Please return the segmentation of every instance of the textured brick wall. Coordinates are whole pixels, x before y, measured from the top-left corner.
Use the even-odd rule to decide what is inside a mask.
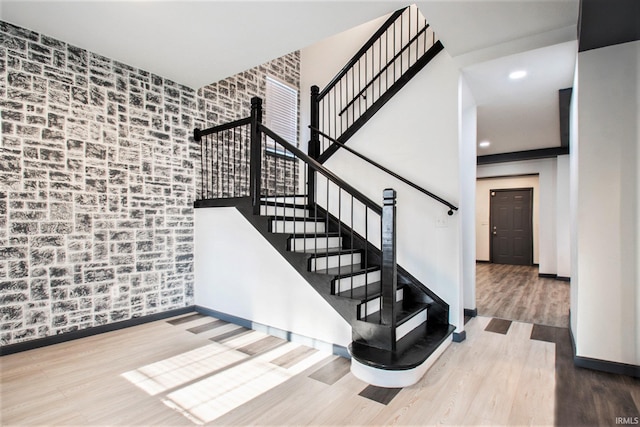
[[[196,92],[171,81],[65,43],[0,21],[0,103],[2,123],[0,158],[0,343],[4,345],[118,321],[193,304],[193,201],[196,195],[199,148],[192,140],[193,128],[222,122],[242,116],[253,93],[260,95],[266,69],[244,73]],[[282,77],[297,84],[298,58],[297,53],[275,63],[292,61],[293,77]]]

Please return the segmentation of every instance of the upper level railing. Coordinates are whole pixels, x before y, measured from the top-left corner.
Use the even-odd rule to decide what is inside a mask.
[[[311,126],[322,131],[329,138],[324,138],[312,131],[311,138],[311,156],[323,162],[323,154],[329,154],[330,147],[334,150],[338,147],[332,143],[331,138],[345,143],[375,111],[377,106],[388,97],[392,96],[394,87],[400,87],[405,84],[410,71],[437,42],[435,36],[429,25],[416,6],[412,5],[393,13],[380,28],[341,70],[324,89],[320,90],[317,86],[312,87],[311,98]]]
[[[273,231],[286,231],[278,220],[300,223],[300,228],[314,237],[314,243],[307,243],[307,239],[300,239],[292,249],[309,254],[313,257],[329,253],[330,248],[334,248],[336,236],[342,243],[338,247],[357,251],[361,261],[357,265],[338,256],[337,265],[325,264],[320,272],[334,274],[334,294],[353,297],[355,291],[363,301],[368,301],[370,295],[381,293],[380,314],[376,321],[395,334],[397,275],[395,236],[395,190],[384,190],[384,207],[372,200],[321,164],[262,124],[262,102],[260,98],[252,98],[251,117],[205,130],[194,129],[194,139],[201,144],[200,155],[199,200],[241,197],[251,196],[254,214],[261,214],[266,206],[272,207],[269,215],[274,222]],[[357,319],[370,320],[368,304],[363,304]],[[304,183],[306,195],[296,195],[299,183]],[[308,212],[307,216],[299,212],[299,205],[304,205]],[[355,278],[356,270],[363,273],[363,278]],[[395,339],[388,344],[395,347]],[[300,233],[295,227],[292,234]]]

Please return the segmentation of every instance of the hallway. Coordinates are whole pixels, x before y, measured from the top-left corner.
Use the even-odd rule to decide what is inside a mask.
[[[550,278],[544,278],[538,277],[538,266],[505,265],[486,263],[477,263],[476,268],[476,299],[478,315],[556,327],[569,328],[569,295],[570,283]]]

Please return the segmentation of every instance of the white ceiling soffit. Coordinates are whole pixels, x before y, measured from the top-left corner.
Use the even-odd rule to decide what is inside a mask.
[[[396,0],[382,1],[262,1],[172,0],[138,1],[116,0],[107,1],[89,0],[80,1],[44,0],[1,0],[0,18],[6,21],[159,75],[196,89],[293,51],[391,12],[406,4]]]
[[[426,0],[416,2],[432,26],[448,52],[461,68],[476,63],[500,57],[577,39],[577,20],[580,0]]]
[[[556,147],[560,147],[559,105],[558,90],[572,86],[577,52],[577,28],[579,0],[500,0],[496,1],[478,0],[424,0],[417,3],[455,63],[461,68],[478,107],[477,128],[478,141],[488,140],[492,144],[487,148],[478,148],[478,155],[484,155]],[[521,80],[511,81],[508,77],[509,73],[520,69],[527,70],[528,76]]]
[[[554,147],[560,147],[559,102],[558,90],[572,87],[573,81],[577,49],[577,41],[572,41],[477,64],[466,68],[463,72],[476,100],[478,107],[478,141],[489,140],[492,145],[488,148],[479,148],[478,155]],[[527,70],[526,78],[518,80],[509,80],[509,73],[518,70]]]

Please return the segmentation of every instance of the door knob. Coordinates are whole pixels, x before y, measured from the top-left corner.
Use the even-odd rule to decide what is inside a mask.
[[[493,231],[493,235],[497,235],[497,231]]]

